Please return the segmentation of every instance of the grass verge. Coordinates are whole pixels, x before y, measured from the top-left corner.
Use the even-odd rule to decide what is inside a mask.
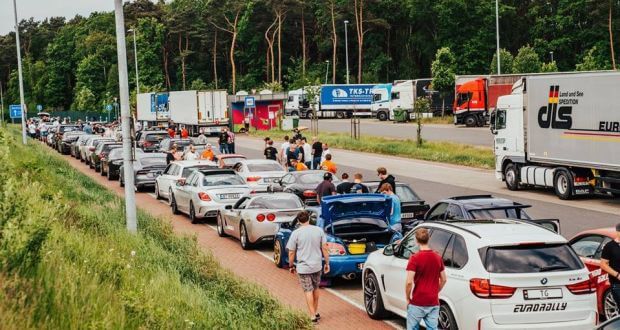
[[[123,210],[121,200],[94,181],[71,168],[63,159],[36,142],[25,146],[16,142],[17,130],[0,130],[0,258],[0,312],[3,329],[76,329],[81,328],[134,329],[228,328],[235,329],[294,329],[311,327],[309,320],[300,313],[285,308],[260,287],[243,281],[221,267],[213,257],[200,251],[194,239],[177,237],[166,222],[139,211],[139,235],[131,235],[125,230]]]
[[[426,118],[422,118],[422,123],[425,124],[440,124],[453,125],[454,123],[454,117],[451,115],[447,115],[442,117],[441,116],[437,117]],[[415,124],[415,120],[413,120],[409,122]]]
[[[486,169],[491,169],[495,167],[492,148],[474,146],[447,142],[425,141],[421,147],[417,147],[415,140],[409,140],[391,139],[382,137],[368,136],[363,136],[358,140],[352,139],[348,133],[320,133],[319,138],[323,143],[327,143],[330,147],[350,150],[397,156],[416,159],[454,164]],[[281,141],[285,135],[291,136],[291,131],[274,130],[269,131],[252,131],[251,135],[264,138],[269,137],[277,141]]]

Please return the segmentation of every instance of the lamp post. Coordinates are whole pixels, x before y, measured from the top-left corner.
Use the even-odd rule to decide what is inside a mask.
[[[554,52],[552,51],[550,51],[550,55],[551,63],[555,62],[554,61],[554,56],[553,58]]]
[[[138,56],[137,52],[136,35],[136,30],[135,28],[133,29],[129,29],[128,32],[132,32],[133,34],[134,57],[135,64],[136,78],[136,95],[140,93],[139,84],[139,73],[137,56]]]
[[[328,76],[330,61],[328,60],[324,61],[326,62],[326,69],[325,80],[325,84],[327,84],[328,80]]]
[[[349,66],[348,47],[348,41],[347,26],[349,23],[348,19],[344,21],[345,29],[345,46],[346,66],[346,84],[349,84]]]
[[[14,12],[15,25],[16,39],[16,44],[18,67],[18,71],[20,99],[21,116],[22,124],[22,141],[25,146],[27,144],[26,129],[26,111],[24,94],[23,79],[22,66],[19,33],[18,17],[17,15],[16,0],[13,0]]]
[[[500,47],[499,26],[499,4],[498,6],[499,0],[496,0],[496,4],[495,8],[496,14],[496,42],[497,62],[497,75],[501,74],[500,55]]]
[[[129,92],[126,51],[125,26],[123,8],[123,0],[114,0],[115,10],[116,35],[119,79],[119,91],[121,110],[122,143],[123,147],[123,172],[120,174],[123,175],[125,198],[126,225],[129,232],[135,234],[137,231],[137,224],[133,167],[132,152],[131,119],[129,100]]]

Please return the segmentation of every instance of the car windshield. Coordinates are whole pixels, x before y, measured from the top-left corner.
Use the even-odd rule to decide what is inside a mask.
[[[199,166],[193,166],[184,168],[181,175],[183,178],[187,178],[192,172],[193,171],[199,169],[212,169],[217,167],[210,165],[201,165]]]
[[[122,145],[120,144],[107,144],[103,146],[103,151],[107,152],[114,149],[118,149],[122,147]]]
[[[315,172],[317,173],[313,173],[303,174],[298,177],[298,181],[301,183],[306,184],[318,184],[322,182],[324,173],[322,172]]]
[[[478,210],[470,210],[469,213],[473,219],[479,220],[480,219],[500,219],[504,218],[509,219],[514,219],[529,220],[531,219],[523,209],[517,208],[508,208],[506,209]]]
[[[151,142],[158,142],[160,141],[167,136],[167,133],[163,132],[164,133],[156,133],[146,134],[145,136],[145,140]]]
[[[109,159],[121,159],[122,157],[122,148],[116,148],[112,150],[109,155]]]
[[[417,195],[410,187],[401,185],[397,185],[396,188],[396,194],[399,198],[401,202],[409,202],[420,201],[421,199]]]
[[[491,273],[534,273],[556,271],[564,271],[581,269],[583,267],[579,259],[572,249],[566,244],[541,244],[528,244],[512,246],[489,247],[486,255],[480,254],[487,271]]]
[[[222,158],[223,163],[227,166],[232,166],[246,159],[242,157],[225,157],[227,158]]]
[[[251,205],[251,208],[268,209],[293,209],[302,207],[300,200],[294,196],[289,197],[277,196],[262,196],[254,199]]]
[[[139,160],[142,165],[145,166],[155,166],[166,165],[166,158],[164,157],[144,157]]]
[[[61,126],[60,125],[59,132],[63,133],[72,131],[76,131],[80,129],[79,128],[78,126]]]
[[[215,174],[211,175],[205,175],[203,182],[203,186],[214,186],[235,185],[244,185],[245,183],[242,178],[235,174]]]
[[[254,164],[249,164],[247,165],[250,172],[259,172],[278,171],[283,171],[282,167],[279,164],[275,163],[252,163]]]

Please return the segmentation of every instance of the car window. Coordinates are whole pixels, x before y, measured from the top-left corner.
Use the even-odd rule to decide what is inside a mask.
[[[481,257],[484,265],[487,271],[493,273],[533,273],[576,270],[581,269],[583,265],[578,257],[573,250],[566,244],[543,244],[489,247],[486,251],[481,253]]]
[[[203,165],[201,166],[197,166],[185,167],[182,172],[181,177],[188,177],[194,170],[203,169],[209,169],[214,167],[212,166],[207,165]]]
[[[200,179],[199,175],[196,173],[195,173],[191,183],[192,186],[197,187],[199,185]]]
[[[298,181],[301,183],[306,184],[317,184],[317,185],[323,181],[324,172],[315,172],[311,173],[303,174],[298,177]]]
[[[293,175],[289,174],[286,174],[281,180],[282,183],[285,184],[290,184],[294,182],[294,178]]]
[[[412,202],[421,200],[417,194],[409,187],[404,185],[398,185],[397,184],[395,193],[399,198],[401,202]]]
[[[145,166],[157,166],[166,165],[166,158],[164,157],[144,157],[146,158],[142,158],[139,160],[142,165]]]
[[[450,204],[447,209],[445,220],[459,219],[464,219],[463,214],[460,207],[459,206],[454,204]]]
[[[282,171],[283,169],[279,164],[274,162],[275,163],[265,163],[247,164],[248,170],[251,172],[256,172],[277,171]]]
[[[448,206],[448,204],[446,203],[440,203],[432,210],[428,217],[428,220],[443,220],[444,218],[444,213],[445,213]]]
[[[579,238],[571,243],[571,246],[576,253],[581,257],[589,258],[593,258],[601,245],[602,240],[603,242],[603,237],[599,235],[587,235]]]
[[[283,210],[288,209],[294,209],[302,207],[301,201],[296,196],[292,195],[290,197],[274,196],[264,196],[255,198],[249,208],[258,209],[268,209],[272,210],[277,209]]]
[[[146,134],[144,137],[145,140],[151,142],[158,142],[162,140],[167,134],[167,133],[163,132],[165,133],[156,133]]]
[[[419,251],[419,247],[415,238],[415,234],[416,233],[412,232],[404,238],[401,242],[395,255],[400,258],[406,259],[408,260],[411,256]]]
[[[164,171],[163,174],[168,175],[170,175],[172,171],[171,170],[174,165],[173,164],[169,164]]]
[[[467,264],[468,260],[468,254],[466,245],[465,241],[462,237],[458,235],[454,235],[452,242],[453,248],[452,263],[452,267],[459,269],[463,267]]]
[[[599,248],[596,253],[594,257],[594,259],[600,259],[601,257],[602,251],[605,245],[611,241],[612,239],[608,237],[605,237]]]
[[[248,198],[250,197],[246,197],[241,199],[235,204],[234,209],[245,209],[250,199]]]
[[[215,186],[236,185],[245,185],[244,181],[239,175],[235,174],[216,174],[212,175],[205,175],[203,179],[203,186]]]
[[[473,210],[469,211],[469,213],[473,219],[500,219],[504,218],[509,219],[516,219],[529,220],[530,218],[524,210],[520,208],[510,208],[506,209],[484,210]]]
[[[438,229],[435,229],[431,235],[429,241],[429,248],[436,252],[441,256],[443,255],[450,241],[452,234],[446,231]]]
[[[186,179],[186,185],[192,185],[193,181],[195,181],[195,174],[193,173],[188,177]]]

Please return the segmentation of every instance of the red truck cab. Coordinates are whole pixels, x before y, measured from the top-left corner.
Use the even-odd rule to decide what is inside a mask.
[[[464,124],[469,127],[482,126],[486,125],[490,114],[495,110],[498,98],[504,95],[508,95],[512,93],[512,87],[515,81],[519,79],[522,75],[511,75],[497,76],[478,77],[466,76],[457,77],[455,84],[454,116],[454,125]]]

